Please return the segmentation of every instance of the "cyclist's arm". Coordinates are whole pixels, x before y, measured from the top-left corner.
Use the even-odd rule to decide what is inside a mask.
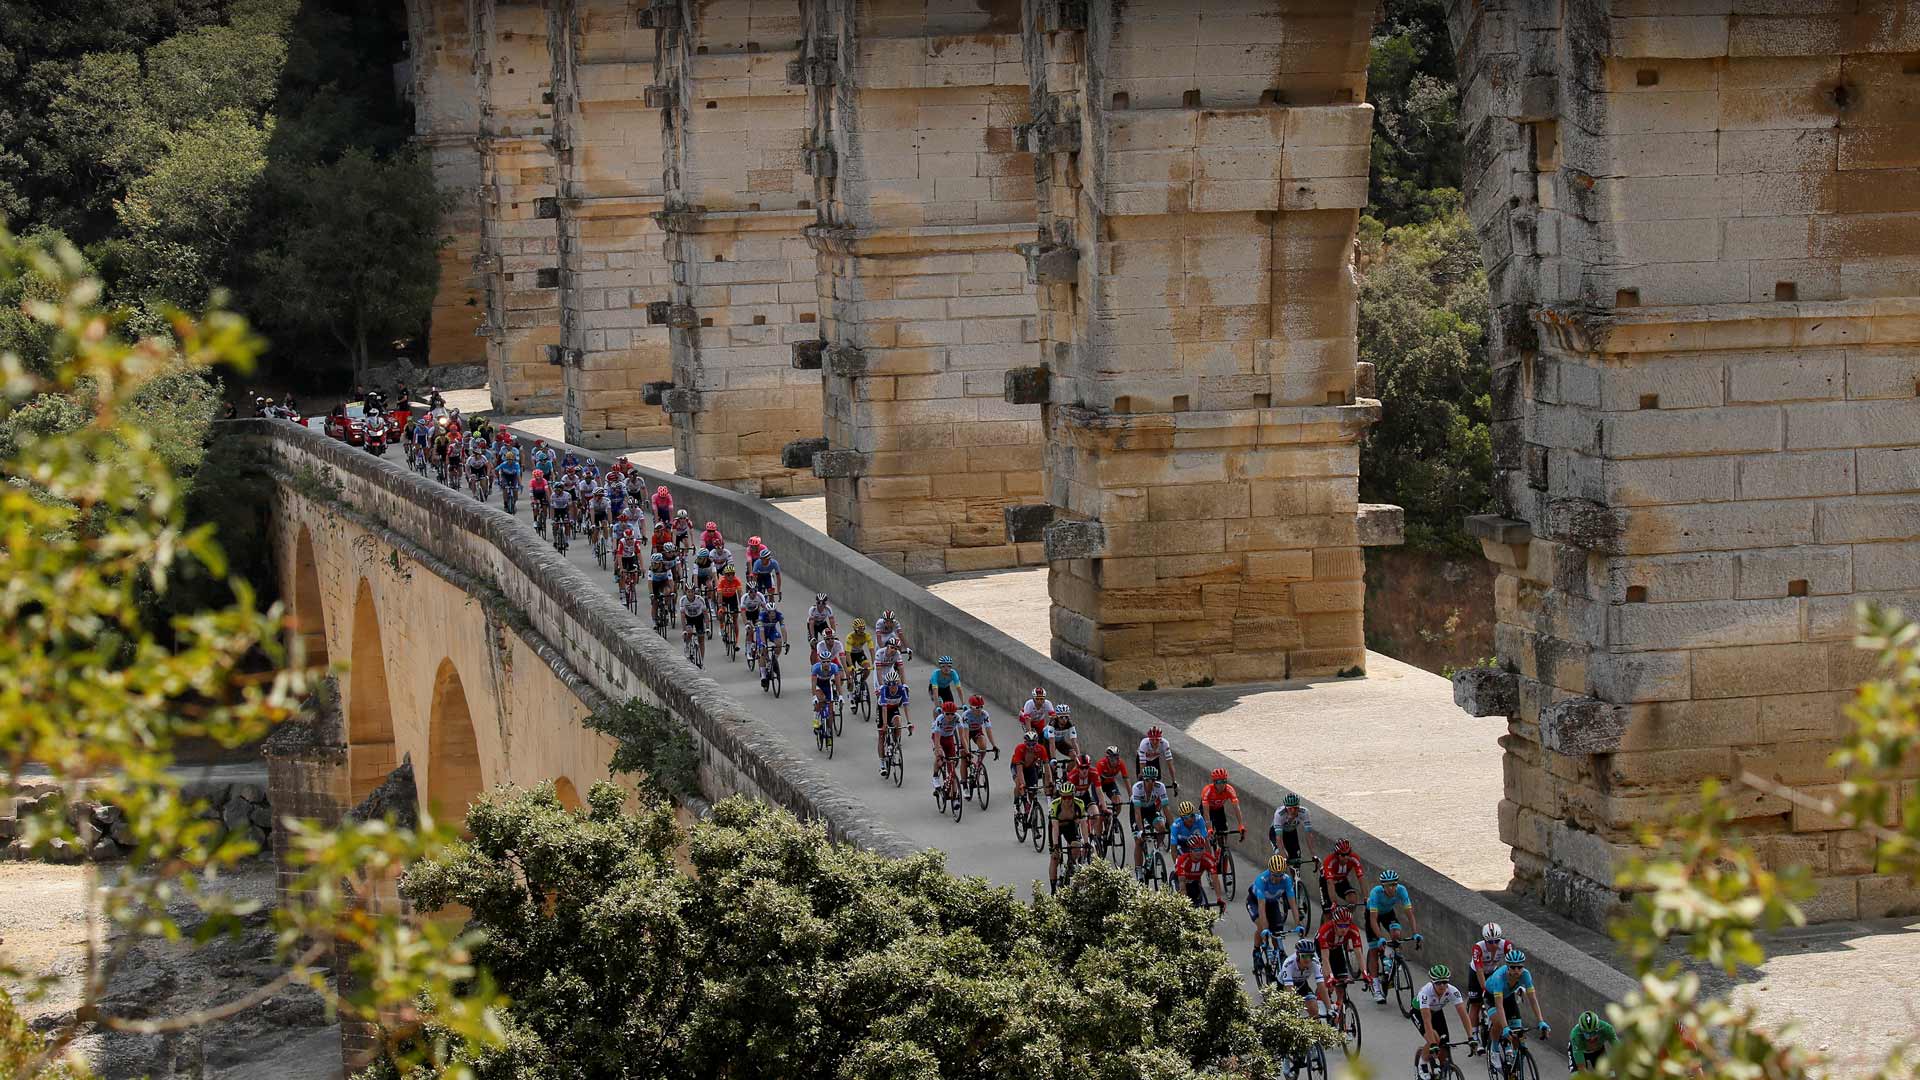
[[[1413,904],[1410,900],[1406,907],[1407,924],[1412,933],[1417,935],[1421,933],[1419,926],[1417,915]]]

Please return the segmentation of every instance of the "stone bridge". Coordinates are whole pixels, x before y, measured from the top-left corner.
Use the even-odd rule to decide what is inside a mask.
[[[409,0],[419,138],[461,195],[433,330],[436,354],[470,351],[478,324],[503,410],[564,409],[568,439],[587,446],[672,445],[680,473],[756,495],[825,489],[831,534],[891,569],[915,575],[1049,562],[1055,658],[1104,687],[1329,674],[1363,665],[1362,547],[1397,539],[1396,510],[1358,503],[1358,442],[1382,407],[1356,354],[1351,240],[1368,192],[1370,0],[655,0]],[[1612,904],[1611,868],[1644,823],[1704,778],[1751,771],[1817,791],[1842,779],[1825,761],[1864,661],[1849,642],[1852,604],[1920,596],[1920,125],[1920,17],[1907,0],[1845,0],[1795,7],[1757,0],[1451,0],[1471,211],[1492,280],[1496,511],[1471,523],[1501,574],[1495,596],[1500,666],[1462,679],[1461,704],[1509,720],[1503,828],[1522,885],[1592,920]],[[1912,908],[1914,895],[1874,873],[1872,844],[1776,797],[1747,795],[1740,813],[1773,862],[1814,868],[1820,918]],[[403,692],[430,713],[439,676],[414,672]],[[484,668],[455,666],[464,693]]]

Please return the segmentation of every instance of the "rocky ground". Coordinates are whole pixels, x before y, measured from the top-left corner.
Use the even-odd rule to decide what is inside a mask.
[[[329,1080],[341,1076],[338,1027],[329,1020],[319,996],[296,986],[233,1018],[176,1034],[144,1036],[89,1030],[76,1044],[103,1077]],[[18,982],[7,986],[31,1024],[42,1032],[59,1028],[79,1002],[87,932],[85,902],[87,866],[0,862],[0,953],[15,968],[53,980],[45,996],[31,1002]],[[146,1018],[165,1017],[211,1007],[241,996],[279,974],[264,911],[252,918],[243,934],[195,949],[154,940],[138,943],[113,981],[102,1006],[110,1014]],[[271,860],[254,859],[222,882],[236,896],[271,904],[275,892]]]

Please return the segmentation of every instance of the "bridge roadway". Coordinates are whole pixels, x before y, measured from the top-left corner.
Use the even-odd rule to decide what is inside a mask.
[[[816,751],[810,727],[808,687],[800,657],[804,649],[804,614],[816,590],[790,575],[785,577],[782,607],[801,644],[783,660],[784,692],[778,700],[763,692],[741,659],[729,662],[717,634],[710,643],[705,670],[745,708],[776,723],[796,753],[810,758],[845,790],[857,796],[869,811],[924,847],[943,851],[955,872],[982,876],[1027,895],[1032,888],[1045,888],[1047,856],[1016,842],[1011,827],[1011,783],[1007,764],[1015,737],[1017,704],[988,699],[988,710],[1000,722],[1001,760],[992,762],[992,794],[987,811],[970,802],[958,823],[938,813],[931,792],[931,748],[926,738],[926,685],[940,646],[937,628],[906,626],[908,641],[917,650],[906,677],[913,693],[910,711],[917,733],[906,741],[906,780],[900,788],[879,776],[873,727],[850,715],[831,760]],[[1388,999],[1386,1006],[1362,1001],[1363,1055],[1382,1077],[1410,1074],[1419,1036]],[[1233,841],[1241,853],[1236,868],[1243,889],[1217,924],[1229,955],[1251,987],[1252,926],[1244,910],[1244,886],[1258,871],[1252,857],[1265,858],[1265,822],[1249,821],[1247,839]],[[588,543],[571,543],[566,557],[611,592],[617,591],[610,572],[599,570]],[[1204,778],[1180,774],[1185,795],[1195,795]],[[837,612],[844,631],[856,615],[872,621],[879,612]],[[530,501],[522,497],[516,514],[531,525]],[[652,632],[650,616],[635,617],[645,632]],[[1412,952],[1422,976],[1429,959]],[[705,522],[697,505],[688,506],[698,523]],[[1457,968],[1461,958],[1441,957],[1444,961]],[[728,539],[737,548],[745,537]],[[1177,771],[1179,745],[1174,739]]]

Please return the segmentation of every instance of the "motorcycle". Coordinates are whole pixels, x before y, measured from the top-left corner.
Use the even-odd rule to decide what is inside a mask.
[[[368,452],[377,456],[383,456],[387,447],[388,438],[387,425],[377,416],[368,419],[365,426],[364,447]]]

